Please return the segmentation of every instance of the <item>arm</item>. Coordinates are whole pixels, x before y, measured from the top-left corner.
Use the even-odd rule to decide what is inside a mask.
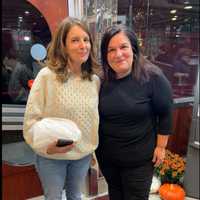
[[[34,133],[33,129],[35,124],[39,121],[46,117],[44,111],[45,113],[45,105],[47,100],[46,95],[48,88],[47,84],[48,86],[47,80],[50,75],[51,77],[51,75],[46,69],[40,71],[33,83],[28,99],[24,118],[23,133],[24,138],[27,143],[37,152],[44,154],[67,153],[66,152],[70,150],[74,147],[74,144],[62,147],[57,147],[56,145],[57,141],[53,141],[44,149],[37,149],[34,145]]]
[[[24,138],[27,143],[33,148],[33,133],[32,128],[35,123],[42,119],[44,114],[45,98],[45,86],[46,86],[44,77],[43,73],[39,73],[34,82],[31,89],[26,106],[25,115],[24,115],[23,134]]]
[[[155,164],[155,166],[158,166],[164,160],[165,154],[165,149],[167,145],[168,139],[170,134],[172,134],[172,109],[173,104],[172,93],[171,87],[168,81],[163,74],[162,76],[156,77],[156,79],[153,85],[153,96],[152,100],[153,104],[153,109],[156,115],[158,120],[157,127],[157,137],[156,146],[154,151],[153,160],[152,160]]]
[[[170,135],[165,135],[157,134],[157,141],[156,146],[154,151],[153,160],[152,160],[155,164],[155,166],[161,165],[159,164],[162,163],[165,157],[165,151],[167,144],[169,136]]]

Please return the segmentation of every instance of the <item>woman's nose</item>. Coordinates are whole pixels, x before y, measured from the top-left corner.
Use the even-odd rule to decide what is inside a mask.
[[[116,49],[116,56],[118,57],[122,55],[122,51],[120,49]]]
[[[86,45],[85,41],[80,41],[80,48],[85,48],[86,46]]]

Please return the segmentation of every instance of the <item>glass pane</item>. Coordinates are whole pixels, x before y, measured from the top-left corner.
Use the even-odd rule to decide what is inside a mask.
[[[180,0],[174,1],[170,0],[154,1],[124,1],[118,0],[118,23],[126,23],[128,26],[133,27],[137,34],[139,39],[140,45],[145,56],[162,69],[172,85],[173,89],[174,98],[193,96],[193,88],[196,81],[199,62],[199,0],[182,1]]]
[[[50,42],[51,36],[50,30],[44,17],[34,6],[27,1],[21,0],[3,0],[2,3],[2,81],[1,79],[2,87],[2,104],[11,104],[9,105],[3,106],[2,113],[2,119],[3,123],[2,127],[3,133],[2,138],[3,142],[2,149],[2,159],[5,163],[13,165],[28,165],[33,164],[34,158],[34,154],[31,148],[24,142],[21,130],[22,130],[23,116],[26,102],[29,94],[30,88],[29,81],[34,79],[41,68],[41,64],[31,56],[31,48],[34,44],[38,43],[46,47],[49,42]]]
[[[169,1],[165,4],[160,2],[158,3],[152,3],[150,2],[148,16],[148,37],[147,44],[148,49],[147,56],[157,65],[161,68],[167,77],[170,81],[172,85],[173,90],[174,98],[194,96],[193,88],[196,82],[199,60],[199,1],[178,1]]]
[[[100,41],[103,33],[107,27],[112,25],[112,24],[116,23],[117,19],[117,0],[100,0],[102,1],[94,0],[83,0],[83,17],[87,20],[89,27],[91,33],[95,41],[95,44],[97,48],[97,53],[99,58],[100,56]]]
[[[38,72],[41,68],[41,65],[37,61],[33,59],[30,53],[31,46],[36,43],[40,43],[46,47],[49,42],[51,38],[51,34],[48,26],[46,21],[44,17],[33,5],[26,1],[18,0],[13,1],[9,0],[3,0],[2,5],[3,5],[2,12],[3,12],[2,19],[2,103],[7,104],[26,104],[27,98],[28,97],[30,88],[28,84],[28,81],[35,78]]]

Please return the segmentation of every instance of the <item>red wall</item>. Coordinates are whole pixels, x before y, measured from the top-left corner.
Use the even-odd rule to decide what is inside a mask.
[[[62,20],[64,18],[67,16],[68,16],[68,1],[66,0],[26,0],[29,2],[39,10],[42,14],[46,20],[51,32],[51,34],[53,34],[57,26]]]
[[[10,166],[4,163],[2,165],[2,180],[3,178],[2,184],[2,188],[3,190],[2,195],[2,199],[5,200],[23,200],[34,197],[42,195],[43,193],[40,181],[36,172],[34,166],[19,167],[17,166]]]

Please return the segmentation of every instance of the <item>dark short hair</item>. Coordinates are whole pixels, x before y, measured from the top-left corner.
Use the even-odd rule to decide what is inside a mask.
[[[103,68],[104,74],[104,79],[108,81],[111,80],[116,79],[116,74],[113,69],[109,66],[107,58],[108,48],[109,43],[112,38],[113,37],[117,34],[122,32],[126,35],[129,40],[130,41],[133,53],[133,58],[132,73],[134,77],[138,80],[143,82],[144,81],[148,80],[151,72],[159,73],[161,71],[156,66],[146,59],[145,59],[143,55],[141,54],[138,40],[136,35],[134,31],[128,27],[120,24],[121,25],[114,25],[106,29],[106,30],[102,38],[101,45],[101,60]]]

